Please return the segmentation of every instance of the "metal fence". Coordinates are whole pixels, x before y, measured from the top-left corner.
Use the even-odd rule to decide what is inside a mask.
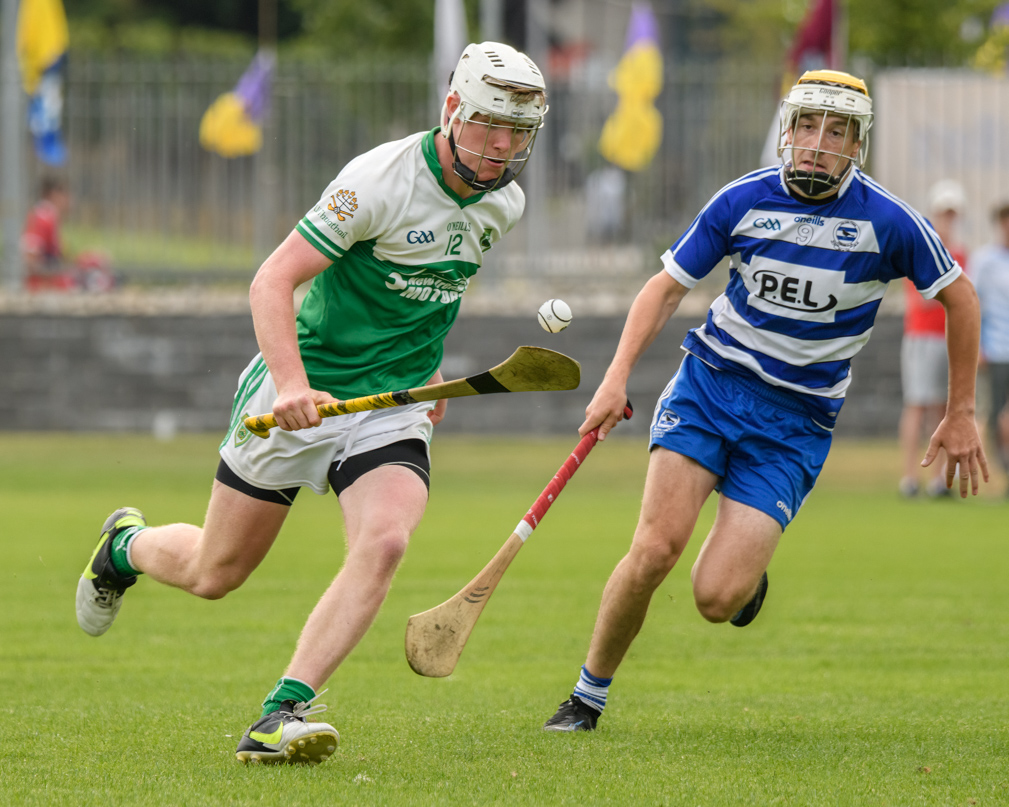
[[[438,110],[428,62],[280,62],[263,149],[256,156],[229,160],[204,151],[197,142],[200,118],[215,98],[232,87],[247,64],[233,61],[181,59],[156,61],[71,54],[66,91],[66,132],[70,154],[68,175],[75,202],[70,229],[108,248],[118,269],[133,279],[249,280],[263,258],[284,237],[348,160],[379,143],[435,126]],[[713,62],[666,65],[664,89],[656,102],[665,124],[660,150],[647,169],[634,175],[607,166],[597,151],[598,134],[617,101],[606,80],[616,63],[595,59],[548,79],[550,111],[530,167],[520,179],[528,198],[527,216],[488,257],[488,267],[473,290],[493,290],[499,298],[535,279],[544,292],[575,294],[583,290],[599,299],[640,286],[640,277],[657,269],[657,258],[719,187],[757,164],[776,105],[779,66]],[[963,180],[973,203],[965,222],[965,239],[971,249],[989,237],[987,207],[1004,198],[1009,160],[1004,132],[1009,107],[1009,80],[960,70],[895,69],[867,76],[878,104],[869,171],[912,204],[922,206],[927,185],[944,176]],[[29,153],[25,192],[36,184],[41,170]]]
[[[70,155],[68,175],[75,201],[71,230],[107,240],[117,267],[133,278],[178,276],[250,278],[261,259],[285,236],[349,159],[382,142],[436,125],[436,96],[427,62],[280,63],[264,147],[256,156],[228,160],[202,150],[197,139],[200,119],[214,98],[231,88],[246,65],[239,62],[185,59],[155,61],[71,54],[66,91],[66,133]],[[661,150],[647,170],[633,175],[606,167],[595,146],[604,122],[617,103],[606,79],[614,64],[595,61],[549,81],[551,109],[530,168],[520,181],[529,199],[528,214],[514,232],[488,256],[494,279],[552,276],[560,283],[605,285],[609,279],[655,269],[657,257],[716,189],[738,173],[755,168],[774,108],[778,78],[776,66],[757,67],[717,63],[667,65],[664,89],[657,102],[665,123]],[[40,170],[31,158],[27,180],[33,187]]]

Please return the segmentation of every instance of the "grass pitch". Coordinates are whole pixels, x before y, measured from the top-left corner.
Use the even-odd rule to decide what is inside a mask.
[[[689,568],[715,512],[709,502],[686,556],[656,594],[646,626],[617,677],[606,712],[595,734],[547,735],[539,728],[570,691],[584,657],[603,583],[626,547],[635,522],[646,460],[642,443],[613,438],[597,448],[517,558],[486,609],[453,676],[426,680],[409,671],[402,649],[406,618],[453,595],[498,549],[577,440],[441,440],[435,443],[432,501],[377,623],[322,696],[343,739],[335,757],[320,767],[246,767],[234,761],[234,747],[291,654],[301,623],[342,561],[342,529],[335,498],[302,494],[273,552],[245,586],[220,602],[205,602],[145,580],[129,591],[117,625],[97,640],[77,628],[73,603],[76,583],[107,513],[124,504],[140,506],[153,522],[201,521],[216,460],[216,437],[185,437],[167,444],[140,437],[6,435],[0,461],[3,549],[0,768],[0,803],[22,805],[386,804],[955,805],[1009,803],[1007,513],[998,480],[976,501],[902,501],[896,496],[897,452],[889,445],[838,443],[814,493],[784,538],[769,571],[771,591],[760,617],[746,630],[706,624],[691,605]]]

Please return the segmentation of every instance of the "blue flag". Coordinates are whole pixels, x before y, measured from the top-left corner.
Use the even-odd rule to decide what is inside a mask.
[[[65,165],[67,158],[67,150],[61,133],[63,68],[66,58],[62,59],[47,70],[41,76],[36,93],[30,99],[28,110],[28,121],[29,129],[33,137],[36,154],[41,161],[49,165],[58,166]]]
[[[61,124],[63,100],[63,80],[69,39],[67,21],[61,0],[23,0],[18,11],[17,30],[17,54],[24,88],[30,97],[28,116],[29,128],[34,140],[36,154],[45,164],[60,166],[66,163],[67,152],[61,133]]]

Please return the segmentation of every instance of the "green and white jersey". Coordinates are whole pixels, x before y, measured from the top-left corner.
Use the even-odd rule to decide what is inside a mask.
[[[298,232],[334,263],[315,278],[296,318],[300,349],[311,386],[343,399],[424,385],[441,366],[444,339],[458,315],[460,297],[482,263],[483,253],[518,221],[524,209],[524,194],[516,184],[463,199],[444,184],[435,148],[437,129],[380,146],[352,160],[329,186],[320,201],[297,225]]]

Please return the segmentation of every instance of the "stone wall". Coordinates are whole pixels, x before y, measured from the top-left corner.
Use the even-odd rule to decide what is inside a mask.
[[[573,433],[582,422],[585,407],[604,374],[619,339],[625,318],[621,317],[580,317],[565,332],[555,335],[545,333],[532,318],[492,317],[460,319],[446,343],[445,377],[456,377],[491,367],[507,356],[514,345],[529,344],[555,349],[577,359],[583,367],[581,388],[572,392],[523,393],[487,398],[462,399],[450,402],[450,416],[444,423],[447,430],[511,433]],[[869,343],[853,361],[854,378],[836,430],[836,436],[896,436],[901,406],[899,359],[902,319],[896,316],[879,316]],[[619,427],[622,433],[645,434],[658,396],[677,368],[683,354],[679,347],[687,331],[704,321],[700,316],[674,316],[636,367],[627,392],[636,410],[635,419]]]
[[[95,314],[76,316],[59,313],[8,311],[0,314],[0,417],[7,430],[151,431],[168,436],[175,431],[221,431],[226,427],[238,376],[257,350],[251,319],[247,311],[195,315]],[[452,401],[441,431],[493,434],[573,434],[582,420],[584,409],[611,358],[623,324],[623,317],[579,317],[566,332],[554,336],[541,330],[533,317],[462,316],[447,341],[444,372],[447,379],[483,371],[505,359],[517,345],[539,345],[566,353],[582,363],[582,385],[577,391],[486,396]],[[837,429],[837,436],[895,436],[900,409],[899,357],[900,317],[880,315],[871,341],[854,362],[855,377]],[[638,416],[620,427],[623,434],[644,434],[658,394],[674,371],[682,355],[678,347],[686,330],[700,323],[697,316],[675,316],[638,366],[628,391]]]

